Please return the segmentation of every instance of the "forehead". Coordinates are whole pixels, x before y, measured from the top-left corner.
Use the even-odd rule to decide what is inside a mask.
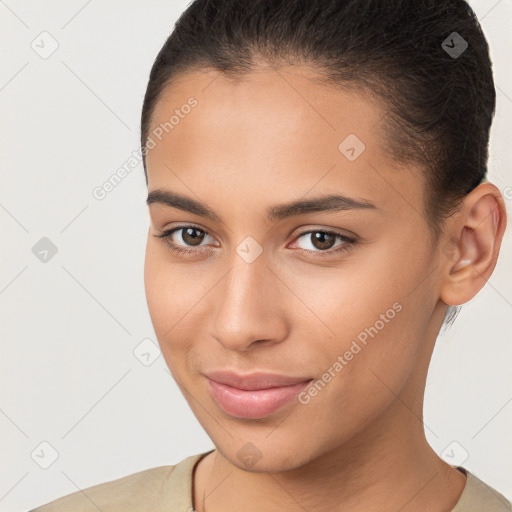
[[[263,68],[234,80],[215,70],[204,70],[185,73],[164,90],[155,108],[149,134],[159,130],[161,140],[153,136],[155,147],[148,152],[146,160],[150,190],[176,183],[183,191],[183,179],[187,186],[205,192],[214,185],[231,192],[251,189],[253,195],[263,200],[273,195],[276,201],[285,198],[277,192],[286,190],[289,195],[302,196],[307,193],[336,191],[357,197],[382,197],[382,201],[396,201],[396,188],[417,188],[417,178],[410,183],[413,172],[399,172],[382,149],[379,134],[379,123],[386,112],[377,100],[364,90],[337,88],[320,83],[318,74],[308,68],[290,66],[276,69]],[[413,196],[419,191],[403,190],[407,196]]]
[[[380,103],[368,90],[348,85],[335,87],[326,84],[318,73],[307,67],[295,66],[272,68],[268,66],[254,69],[250,74],[236,75],[232,78],[211,68],[178,74],[162,93],[155,107],[150,131],[167,122],[174,111],[178,110],[192,98],[197,100],[199,108],[193,108],[193,131],[204,136],[213,129],[220,128],[224,134],[228,124],[236,134],[239,128],[246,130],[249,124],[252,132],[262,136],[265,132],[270,137],[292,131],[294,135],[309,138],[308,134],[325,132],[340,137],[349,132],[358,132],[361,137],[374,128],[386,112]],[[185,127],[173,132],[187,130],[186,122]]]

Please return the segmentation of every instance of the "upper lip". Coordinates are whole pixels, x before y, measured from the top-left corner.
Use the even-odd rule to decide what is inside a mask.
[[[213,381],[243,390],[260,390],[275,387],[287,386],[310,381],[313,378],[297,377],[289,376],[263,372],[256,372],[244,375],[231,371],[214,371],[205,373],[206,377]]]

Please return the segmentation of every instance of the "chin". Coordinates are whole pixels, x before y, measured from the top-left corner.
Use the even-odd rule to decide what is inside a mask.
[[[293,438],[293,436],[287,438],[288,442],[284,442],[276,436],[274,440],[271,439],[274,434],[270,434],[269,438],[260,440],[256,439],[250,440],[248,436],[241,439],[230,438],[225,440],[225,443],[214,443],[220,454],[231,464],[241,470],[253,473],[273,473],[293,470],[299,468],[314,458],[313,454],[308,454],[308,449],[304,445],[303,441]],[[296,449],[300,446],[300,450]]]

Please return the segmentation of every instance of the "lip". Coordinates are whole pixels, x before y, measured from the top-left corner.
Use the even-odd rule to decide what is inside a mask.
[[[209,392],[223,411],[232,416],[240,418],[253,419],[263,418],[271,414],[289,402],[298,394],[309,385],[313,378],[293,377],[262,372],[240,375],[233,372],[219,371],[206,374]]]

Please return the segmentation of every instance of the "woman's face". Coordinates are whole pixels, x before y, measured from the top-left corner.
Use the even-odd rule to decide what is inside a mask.
[[[394,407],[398,402],[416,404],[421,399],[430,350],[445,310],[439,299],[439,257],[424,215],[424,185],[419,171],[399,167],[385,157],[379,136],[384,111],[361,95],[324,87],[312,80],[314,73],[303,68],[257,71],[237,83],[212,70],[185,74],[161,96],[149,131],[153,141],[147,157],[150,221],[145,262],[145,285],[150,314],[164,358],[197,418],[222,454],[234,464],[257,471],[281,470],[297,466],[356,440],[356,434],[369,436],[379,425],[419,423],[411,407]],[[207,376],[216,371],[231,371],[241,375],[266,372],[312,382],[271,392],[241,392],[219,385],[210,386]],[[171,206],[164,196],[187,198],[180,208]],[[336,195],[347,198],[316,203],[319,199]],[[282,208],[292,203],[306,201],[304,208]],[[259,460],[254,467],[246,465],[246,457]],[[166,240],[157,236],[178,227]],[[175,246],[189,253],[172,252],[169,243]],[[203,206],[187,211],[194,202]]]

